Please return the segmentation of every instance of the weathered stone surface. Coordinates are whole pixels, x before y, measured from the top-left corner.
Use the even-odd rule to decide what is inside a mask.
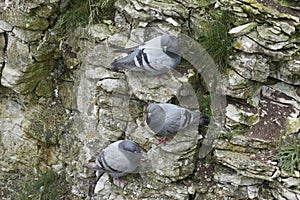
[[[265,48],[263,44],[267,44],[263,41],[259,41],[258,43],[257,33],[255,32],[251,32],[250,38],[246,36],[242,36],[238,37],[235,41],[234,46],[236,49],[241,50],[247,53],[260,53],[265,54],[265,55],[274,57],[277,59],[286,59],[297,52],[297,49],[292,49],[281,51],[275,51],[282,48],[289,43],[286,43],[288,42],[278,43],[274,45],[268,45]],[[267,49],[267,48],[267,47],[271,49]],[[262,43],[262,45],[259,44]]]
[[[261,90],[263,96],[268,98],[276,102],[283,104],[289,104],[296,108],[297,110],[295,110],[297,116],[299,109],[299,101],[292,99],[290,99],[289,95],[282,97],[276,94],[280,93],[287,94],[291,93],[293,91],[287,91],[285,92],[281,90],[283,89],[282,85],[278,87],[278,84],[276,84],[272,87],[271,85],[271,87],[263,86]],[[287,89],[290,87],[286,85],[285,89],[286,88]],[[296,111],[298,110],[298,112]]]
[[[42,31],[33,31],[26,29],[15,27],[12,32],[13,32],[14,36],[24,42],[28,42],[39,41],[42,37],[42,33],[43,35]]]
[[[40,95],[45,96],[47,96],[51,94],[51,96],[58,96],[62,98],[62,104],[68,109],[72,109],[75,107],[74,90],[74,82],[70,81],[71,82],[65,82],[58,88],[53,88],[55,87],[55,83],[52,83],[52,82],[48,80],[48,84],[47,86],[43,86],[43,83],[44,85],[46,81],[41,81],[38,85],[35,91],[35,93],[39,96],[38,94],[40,93]],[[41,88],[45,88],[45,91],[39,91],[43,89]]]
[[[1,84],[12,89],[17,92],[22,93],[26,93],[30,92],[34,90],[38,82],[48,76],[51,71],[55,65],[55,60],[50,59],[50,55],[53,56],[53,53],[49,55],[48,50],[53,51],[53,47],[51,50],[48,46],[46,52],[39,52],[38,55],[34,55],[34,51],[29,45],[21,42],[13,36],[9,36],[8,39],[7,50],[7,54],[8,54],[5,66],[2,71]],[[43,56],[45,56],[49,59],[42,60]],[[43,62],[35,62],[35,56],[37,60]],[[32,54],[31,49],[33,52]]]
[[[300,186],[300,180],[296,178],[292,177],[290,177],[288,178],[282,179],[281,182],[284,182],[286,187],[291,188],[289,187],[294,187],[299,188]]]
[[[7,55],[8,53],[7,63],[10,64],[14,65],[14,67],[15,69],[19,67],[19,65],[25,64],[31,64],[35,61],[30,57],[30,50],[28,44],[23,43],[16,38],[10,35],[9,34],[7,41]],[[14,55],[18,54],[18,56],[16,56]]]
[[[270,144],[270,142],[266,140],[255,138],[251,138],[241,135],[233,135],[228,141],[220,140],[217,141],[215,147],[217,149],[233,151],[239,152],[248,153],[256,152],[260,150],[266,150],[270,149],[273,145],[274,144]]]
[[[244,176],[252,178],[265,180],[269,181],[273,181],[272,176],[275,170],[275,166],[268,165],[256,160],[251,160],[249,156],[245,154],[230,151],[216,150],[215,151],[214,155],[215,155],[218,162],[234,170],[238,173]]]
[[[283,93],[289,97],[293,99],[292,101],[284,101],[284,98],[281,98],[281,101],[284,103],[289,103],[296,107],[299,111],[300,109],[300,104],[299,106],[300,99],[299,88],[297,87],[293,87],[292,85],[284,83],[285,82],[279,82],[273,85],[270,85],[270,87],[278,91]],[[296,102],[294,101],[293,100],[296,100]]]
[[[0,26],[1,32],[8,31],[12,31],[13,27],[9,24],[3,20],[0,20]]]
[[[1,172],[8,172],[16,170],[16,168],[22,169],[22,163],[26,163],[27,168],[29,166],[34,167],[34,163],[31,159],[35,157],[37,152],[36,147],[37,149],[35,142],[26,137],[22,129],[22,123],[25,117],[24,113],[22,111],[22,106],[15,102],[11,100],[5,99],[1,99],[1,121],[0,121],[2,129],[1,134],[1,154],[6,156],[1,158],[1,167],[2,165]],[[23,156],[29,154],[32,156]]]
[[[86,72],[83,71],[77,81],[79,82],[78,87],[75,94],[76,94],[76,101],[77,105],[76,106],[77,108],[80,112],[80,117],[77,118],[78,122],[75,123],[79,125],[78,127],[79,131],[79,138],[83,139],[90,139],[90,137],[89,136],[86,138],[86,135],[90,135],[94,137],[98,136],[96,129],[98,123],[97,120],[97,113],[99,109],[99,105],[98,107],[97,102],[96,83],[97,79],[93,79],[89,77],[86,76]],[[85,81],[88,79],[90,81]]]
[[[229,5],[237,7],[241,7],[243,9],[238,9],[237,12],[246,14],[249,13],[255,15],[255,17],[261,20],[262,19],[270,18],[273,19],[283,19],[290,20],[294,22],[299,23],[300,22],[299,15],[296,14],[296,12],[292,13],[290,13],[286,11],[280,12],[278,9],[278,7],[282,8],[284,6],[279,3],[276,2],[276,3],[272,5],[266,5],[262,4],[265,2],[261,2],[249,0],[232,1],[226,0],[221,0],[220,2],[225,5]],[[249,15],[238,15],[241,16],[247,17]]]
[[[32,13],[36,12],[37,15],[42,18],[49,18],[53,20],[59,12],[69,1],[70,0],[65,0],[61,1],[57,0],[52,0],[49,2],[42,0],[44,1],[37,1],[34,3],[38,4],[37,9],[36,8],[32,8],[30,11],[30,13]]]
[[[229,104],[226,108],[226,116],[232,120],[248,126],[251,126],[255,124],[259,121],[259,116],[257,113],[253,113],[245,111],[242,109],[238,108],[235,106],[231,104]]]
[[[98,82],[97,81],[97,86],[98,86],[107,92],[112,93],[118,93],[122,94],[127,93],[128,89],[126,82],[122,80],[112,79],[104,79]]]
[[[275,27],[258,26],[257,29],[257,31],[259,35],[262,39],[267,40],[273,42],[283,42],[288,40],[289,38],[288,36],[282,33],[281,34],[281,30]]]
[[[272,191],[275,198],[277,199],[281,199],[286,200],[293,199],[298,200],[300,196],[299,193],[299,182],[298,185],[293,185],[297,187],[295,189],[291,188],[287,185],[287,187],[281,184],[277,181],[276,181],[271,184],[270,184],[273,189]]]
[[[246,23],[248,24],[241,25],[237,27],[232,28],[228,33],[234,37],[246,34],[248,33],[257,26],[257,23],[256,22],[252,22],[250,23]]]
[[[185,200],[189,199],[188,187],[182,184],[177,184],[179,183],[173,184],[171,183],[165,184],[158,181],[153,182],[145,181],[151,179],[150,177],[142,175],[142,182],[138,180],[132,176],[130,176],[130,181],[127,185],[123,190],[117,188],[109,182],[107,176],[103,176],[98,183],[96,187],[98,189],[94,192],[97,192],[93,199],[97,200],[104,199],[114,200],[112,199],[125,200],[133,199],[137,198],[142,200],[151,199],[149,200],[162,199],[169,199],[169,198],[181,200],[181,199]],[[107,191],[112,191],[111,193],[107,193]]]
[[[104,20],[102,24],[92,25],[90,30],[80,27],[72,34],[80,36],[59,42],[63,57],[58,49],[58,42],[49,27],[54,25],[59,10],[64,8],[69,0],[34,0],[29,2],[19,1],[0,1],[0,46],[1,84],[7,87],[4,93],[0,95],[0,142],[2,158],[0,164],[1,168],[0,195],[11,199],[15,186],[23,184],[26,177],[35,178],[33,171],[49,169],[66,172],[66,179],[71,186],[70,195],[75,195],[74,199],[179,199],[299,199],[299,172],[295,171],[293,177],[275,167],[270,157],[258,157],[271,152],[278,135],[264,135],[267,128],[272,132],[283,131],[287,134],[299,132],[300,99],[299,94],[299,41],[298,37],[299,17],[297,2],[277,1],[228,0],[212,1],[168,1],[122,0],[115,3],[117,10],[114,21]],[[249,132],[216,141],[213,157],[219,162],[212,162],[211,176],[196,165],[199,139],[210,137],[199,135],[196,127],[184,131],[169,139],[166,145],[157,145],[157,139],[145,124],[144,110],[149,102],[165,102],[178,100],[179,104],[198,110],[198,103],[187,81],[191,73],[182,76],[175,71],[158,78],[131,72],[112,72],[109,65],[114,59],[123,55],[114,52],[110,44],[130,47],[141,43],[157,33],[148,34],[140,30],[128,32],[134,28],[159,27],[176,35],[180,30],[190,30],[194,27],[203,28],[203,22],[211,18],[207,14],[214,5],[216,10],[225,8],[238,17],[229,33],[234,37],[235,50],[230,57],[230,68],[225,73],[222,82],[231,101],[228,105],[226,127],[231,128],[241,124],[249,126]],[[94,173],[84,168],[83,164],[94,158],[103,147],[121,138],[132,139],[142,146],[149,161],[139,173],[126,176],[127,185],[123,188],[116,187],[106,173],[93,189]],[[59,104],[63,107],[49,118],[50,122],[41,127],[40,115]],[[185,58],[193,57],[192,46],[186,45],[183,54]],[[26,135],[23,128],[36,125],[39,129]],[[205,79],[214,79],[213,70],[203,75]],[[220,134],[221,130],[213,129],[209,126],[208,133]],[[212,112],[219,105],[215,102],[211,106]],[[207,85],[210,89],[215,82],[206,81]],[[58,121],[53,120],[54,115],[65,119]],[[39,105],[29,105],[28,102],[38,102]],[[56,63],[54,59],[59,59],[64,65]],[[201,90],[201,86],[196,83],[194,87]],[[73,118],[76,129],[71,125]],[[12,93],[14,101],[8,98]],[[25,97],[18,93],[28,93]],[[47,141],[50,146],[43,146]],[[206,165],[205,161],[201,160],[201,164]]]
[[[4,59],[5,53],[4,55],[5,44],[6,46],[5,41],[5,37],[4,35],[0,33],[0,49],[2,49],[2,52],[0,54],[0,69],[2,69],[4,61],[5,57]]]
[[[172,1],[166,1],[162,2],[158,1],[139,1],[141,0],[133,1],[129,1],[124,0],[118,1],[115,5],[119,11],[125,12],[130,18],[131,23],[137,24],[141,27],[144,27],[152,21],[159,20],[163,20],[167,22],[174,27],[179,23],[178,19],[181,17],[187,17],[188,13],[184,6],[185,4],[189,5],[189,2],[183,2],[184,4],[178,2]],[[120,24],[116,27],[122,27],[125,25]],[[117,22],[122,21],[124,20],[117,20]]]
[[[260,194],[261,188],[264,181],[260,179],[251,178],[242,176],[238,174],[227,168],[221,167],[220,167],[216,169],[216,173],[214,175],[214,180],[219,183],[217,187],[225,187],[227,186],[231,194],[234,194],[234,191],[230,191],[230,187],[228,187],[229,183],[230,184],[236,187],[231,189],[237,190],[243,194],[239,194],[240,197],[241,195],[241,198],[246,198],[247,196],[250,200],[251,199],[257,198]],[[238,195],[234,195],[237,197],[239,196]]]
[[[247,103],[257,107],[260,117],[259,122],[250,129],[250,136],[257,137],[266,133],[262,127],[265,126],[277,133],[278,136],[266,137],[264,138],[273,140],[280,136],[279,132],[287,134],[295,133],[299,131],[298,117],[299,115],[299,92],[294,85],[298,85],[299,76],[298,57],[299,46],[296,37],[295,31],[299,20],[298,16],[293,16],[294,12],[281,13],[273,9],[282,9],[281,5],[277,2],[267,8],[254,3],[249,1],[247,5],[238,6],[238,1],[226,1],[226,5],[236,5],[234,11],[240,13],[236,15],[247,17],[244,12],[254,14],[257,18],[258,26],[247,33],[239,32],[238,27],[233,31],[236,37],[234,44],[235,48],[240,51],[231,58],[230,66],[241,76],[247,80],[255,80],[263,83],[261,88],[257,88],[256,92],[252,93],[251,99],[246,98]],[[288,185],[296,184],[291,178],[282,183],[280,177],[290,177],[285,173],[278,170],[271,176],[280,178],[270,183],[271,189],[266,189],[269,190],[268,198],[283,199],[299,199],[299,188]],[[256,152],[251,148],[246,148],[245,145],[232,144],[231,139],[226,142],[222,140],[218,141],[216,147],[224,150],[238,152]],[[262,198],[255,186],[251,198]],[[276,84],[272,83],[267,87],[264,83],[269,81],[271,77],[280,81]],[[233,88],[229,81],[229,96],[236,97],[235,93],[232,92]],[[251,159],[256,159],[259,157],[254,153],[250,155]],[[234,79],[229,72],[229,80]],[[226,165],[235,170],[237,167]],[[247,59],[250,59],[252,63],[247,63]],[[243,123],[243,120],[238,120],[238,123]],[[273,163],[270,159],[266,163]],[[267,151],[262,154],[268,155]],[[261,19],[265,16],[267,20]],[[261,150],[258,152],[263,152],[266,150]],[[283,17],[288,20],[282,20]]]
[[[144,75],[144,73],[139,74],[137,73],[132,73],[130,72],[128,76],[128,81],[129,87],[133,94],[137,97],[142,100],[147,100],[159,102],[166,102],[176,95],[177,91],[181,86],[181,83],[177,80],[171,77],[171,78],[167,77],[169,76],[168,74],[162,75],[161,79],[165,79],[163,80],[159,80],[159,78],[148,77]]]
[[[226,94],[233,97],[243,99],[248,99],[253,95],[260,84],[255,83],[250,80],[243,77],[237,73],[233,70],[229,69],[227,72],[227,76],[225,78],[224,76],[226,87]]]
[[[284,39],[289,39],[287,38],[283,38],[283,39],[279,37],[277,39],[277,35],[273,34],[276,36],[270,35],[272,34],[268,35],[264,32],[266,32],[269,30],[262,31],[257,28],[257,31],[250,32],[247,36],[254,41],[259,45],[261,45],[261,48],[257,48],[257,51],[261,51],[263,53],[267,55],[273,56],[278,55],[282,55],[278,53],[280,53],[291,52],[289,53],[294,54],[296,51],[297,53],[297,48],[293,49],[292,47],[289,51],[277,52],[277,50],[282,50],[290,45],[290,43]],[[260,29],[266,28],[267,30],[268,28],[269,27],[264,27]],[[264,33],[262,33],[258,32],[260,31]]]
[[[34,44],[30,45],[30,56],[36,60],[37,62],[51,60],[58,59],[60,56],[60,52],[58,49],[58,45],[56,44],[45,42],[42,41],[38,44]]]
[[[112,31],[110,30],[108,25],[104,24],[96,24],[89,27],[88,26],[88,30],[85,30],[83,31],[88,33],[88,37],[86,38],[91,38],[91,37],[96,39],[98,41],[102,41],[106,39],[111,35],[112,35]]]
[[[291,34],[295,33],[295,26],[292,25],[284,21],[273,21],[273,22],[278,28],[279,26],[281,30],[285,33],[289,35],[293,35]]]
[[[286,124],[287,134],[295,133],[299,132],[300,128],[300,118],[295,118],[289,117],[288,119],[287,117]]]
[[[79,107],[84,107],[85,116],[90,117],[85,123],[94,123],[99,115],[99,123],[97,127],[99,134],[94,130],[87,132],[89,141],[84,138],[84,133],[81,137],[90,148],[85,149],[85,155],[81,154],[81,158],[93,156],[96,146],[103,146],[110,140],[114,140],[123,135],[138,142],[149,152],[148,156],[160,154],[160,157],[153,159],[167,169],[157,169],[157,164],[150,167],[155,173],[140,176],[146,177],[145,186],[138,186],[138,180],[130,176],[130,184],[124,187],[126,192],[122,194],[118,193],[106,176],[102,177],[95,190],[98,199],[122,199],[143,198],[151,199],[158,198],[165,199],[170,198],[175,199],[179,198],[184,199],[188,197],[188,193],[177,192],[176,196],[173,189],[182,187],[178,185],[175,187],[173,182],[182,179],[194,169],[191,158],[194,153],[195,146],[194,142],[198,137],[193,135],[190,139],[183,135],[177,135],[169,141],[166,146],[155,146],[156,139],[145,125],[143,114],[145,107],[142,103],[137,106],[133,106],[128,103],[127,95],[136,102],[163,101],[168,101],[174,96],[186,92],[179,89],[184,85],[185,79],[169,74],[163,76],[163,80],[145,77],[141,74],[126,71],[117,73],[107,70],[112,59],[121,55],[111,53],[105,46],[96,46],[97,51],[87,57],[85,76],[80,82],[81,100],[78,95]],[[254,106],[261,105],[261,95],[270,97],[261,86],[272,77],[276,78],[274,74],[273,60],[294,60],[298,47],[290,42],[290,37],[294,34],[293,25],[288,26],[279,20],[283,18],[296,21],[298,19],[286,14],[282,14],[272,8],[266,8],[256,2],[243,1],[230,1],[229,4],[234,4],[234,10],[244,17],[249,15],[244,11],[260,16],[254,26],[247,30],[237,30],[235,48],[244,52],[233,55],[231,67],[235,69],[228,70],[226,80],[226,94],[232,97],[243,99]],[[238,173],[233,172],[223,173],[219,170],[214,179],[223,184],[217,183],[216,188],[209,191],[210,195],[225,196],[232,196],[236,198],[254,198],[270,199],[274,196],[268,187],[264,187],[262,183],[274,182],[275,166],[268,165],[252,158],[251,153],[267,151],[273,146],[269,141],[257,138],[251,138],[238,135],[231,138],[227,143],[221,140],[216,145],[215,155],[220,165],[225,165]],[[174,25],[180,20],[173,18],[177,14],[160,11],[156,6],[163,3],[138,1],[134,2],[120,1],[117,3],[118,13],[115,18],[118,30],[125,29],[130,25],[142,27],[147,26],[154,20],[165,20]],[[236,120],[250,126],[257,123],[260,110],[256,112],[241,109],[243,115],[253,114],[255,122],[239,118]],[[123,46],[127,43],[128,38],[123,36],[116,39],[121,34],[117,34],[109,38],[109,42]],[[267,18],[276,17],[265,25],[262,20],[267,13]],[[79,105],[84,102],[95,102],[88,106]],[[159,183],[165,183],[166,187],[158,187]],[[103,138],[103,142],[99,140],[97,136]],[[207,199],[208,193],[201,199]],[[93,66],[101,66],[96,70]],[[288,102],[294,105],[294,100]],[[123,107],[123,113],[118,110]],[[291,81],[290,77],[284,80]],[[294,94],[291,89],[288,93]],[[163,162],[165,158],[169,163]],[[97,82],[99,87],[94,87]],[[178,8],[177,13],[182,12]],[[132,47],[138,43],[132,43]],[[241,24],[250,23],[246,21]],[[197,5],[189,4],[193,7]],[[196,195],[196,198],[202,195]],[[143,194],[149,195],[144,197]]]
[[[215,173],[214,178],[217,182],[224,183],[230,183],[235,185],[244,186],[249,186],[263,183],[263,180],[259,179],[251,178],[242,176],[238,174],[233,174],[232,171],[225,172],[227,171],[223,170],[220,170]]]
[[[40,97],[50,97],[54,95],[54,83],[49,80],[41,80],[38,84],[35,90],[36,95]]]
[[[78,108],[81,112],[80,133],[83,143],[88,144],[92,152],[96,152],[99,148],[121,137],[125,134],[125,138],[130,138],[142,145],[148,152],[145,156],[151,161],[149,166],[140,172],[144,173],[155,172],[151,177],[155,181],[165,182],[171,185],[170,181],[176,181],[181,180],[192,174],[195,168],[194,159],[197,153],[197,139],[199,139],[197,127],[193,127],[179,133],[173,138],[169,139],[167,145],[157,146],[157,139],[149,129],[147,129],[144,120],[144,112],[146,104],[144,103],[139,106],[133,107],[130,103],[130,98],[134,97],[137,101],[148,102],[146,101],[166,102],[178,95],[182,95],[187,100],[179,100],[185,105],[193,105],[198,101],[193,102],[189,100],[190,93],[186,88],[180,92],[180,88],[187,83],[188,79],[184,76],[179,76],[176,72],[165,75],[159,78],[146,76],[142,73],[132,72],[125,71],[125,75],[121,72],[111,72],[108,68],[108,63],[112,62],[114,53],[111,55],[103,53],[99,54],[98,48],[105,50],[106,46],[98,46],[91,52],[83,66],[77,90],[77,102]],[[171,190],[166,189],[166,192],[175,199],[184,199],[188,198],[188,193],[178,194],[178,188],[176,194]],[[128,186],[128,194],[121,197],[127,199],[142,197],[135,193],[132,193],[131,187],[138,187],[134,184]],[[97,186],[98,195],[101,197],[106,194],[101,188],[105,188],[110,186]],[[91,153],[87,154],[83,151],[82,157],[96,156]],[[150,199],[153,192],[151,188],[147,189]],[[153,183],[148,180],[148,187]],[[114,196],[113,189],[110,193]],[[87,133],[88,137],[84,137]]]
[[[270,75],[270,76],[278,79],[290,84],[299,85],[300,85],[300,61],[297,59],[293,59],[295,60],[291,60],[277,64],[275,63],[271,66]]]
[[[47,19],[40,17],[32,15],[27,15],[23,13],[19,12],[11,12],[8,10],[7,9],[4,13],[4,17],[7,23],[8,23],[12,26],[16,26],[22,28],[32,30],[42,30],[40,31],[46,30],[49,26],[49,22]]]
[[[16,177],[33,176],[34,170],[36,170],[36,165],[38,162],[38,146],[36,142],[32,140],[27,137],[22,129],[22,123],[26,116],[23,111],[24,107],[12,100],[4,98],[0,98],[0,125],[1,129],[0,134],[0,144],[1,162],[0,160],[1,170],[0,168],[1,179],[0,183],[1,187],[0,191],[1,195],[5,196],[13,191],[17,189],[20,182],[16,181]]]
[[[2,72],[2,76],[1,83],[2,85],[10,88],[19,93],[23,93],[25,94],[33,91],[38,83],[46,77],[47,77],[55,65],[55,62],[47,61],[48,62],[43,62],[35,63],[23,66],[24,68],[20,70],[21,69],[14,69],[15,65],[6,64]]]
[[[228,64],[232,67],[241,75],[245,78],[248,79],[262,82],[266,81],[270,74],[270,67],[268,64],[268,58],[263,56],[254,54],[252,55],[241,53],[242,54],[238,54],[233,58],[232,58],[230,63]]]
[[[156,145],[158,142],[158,137],[155,137],[153,132],[147,127],[146,128],[145,122],[137,121],[137,124],[129,123],[126,132],[127,136],[138,142],[146,148],[147,152],[146,156],[150,162],[151,167],[146,169],[145,172],[155,172],[161,176],[167,178],[165,181],[169,180],[176,181],[180,180],[192,174],[195,167],[194,164],[194,157],[196,154],[197,142],[198,134],[197,127],[193,126],[187,129],[180,132],[175,136],[167,141],[167,145]]]

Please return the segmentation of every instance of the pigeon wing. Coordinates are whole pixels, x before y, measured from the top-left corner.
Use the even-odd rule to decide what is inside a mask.
[[[166,114],[166,117],[163,130],[165,135],[172,135],[179,131],[181,126],[181,115],[182,109],[179,107],[175,105],[169,104],[163,104],[159,105],[161,106]]]

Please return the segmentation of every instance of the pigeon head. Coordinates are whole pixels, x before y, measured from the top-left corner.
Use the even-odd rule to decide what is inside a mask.
[[[161,111],[161,108],[156,104],[153,103],[149,105],[146,110],[147,115],[146,116],[146,122],[149,126],[151,123],[151,122],[155,121],[155,114],[159,111]],[[154,120],[151,120],[152,119]]]
[[[147,115],[146,116],[146,120],[147,124],[150,124],[151,122],[151,114],[153,113],[157,106],[155,104],[151,104],[147,107],[146,111]]]
[[[128,140],[125,140],[121,142],[120,141],[119,146],[120,150],[122,150],[132,153],[141,153],[141,150],[137,144],[132,141]]]
[[[147,114],[146,118],[146,122],[150,129],[156,133],[159,133],[161,130],[164,124],[165,118],[164,120],[165,116],[164,110],[158,105],[159,104],[153,103],[149,105],[146,110]]]
[[[179,44],[177,39],[168,34],[163,34],[161,38],[161,45],[164,52],[170,56],[174,57],[175,56],[179,56],[180,54],[180,49]]]

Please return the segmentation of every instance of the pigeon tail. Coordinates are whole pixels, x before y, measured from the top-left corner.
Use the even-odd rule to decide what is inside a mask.
[[[209,117],[203,114],[201,114],[199,118],[199,125],[201,126],[205,126],[209,124],[210,122],[210,121]]]
[[[110,69],[113,71],[118,71],[124,69],[132,70],[136,69],[136,67],[133,60],[131,60],[126,57],[118,59],[115,59],[111,64],[112,68]],[[140,71],[142,70],[137,70]]]
[[[119,60],[115,59],[111,64],[112,68],[110,69],[113,71],[120,71],[118,70],[123,69],[122,65],[123,64],[117,61]]]

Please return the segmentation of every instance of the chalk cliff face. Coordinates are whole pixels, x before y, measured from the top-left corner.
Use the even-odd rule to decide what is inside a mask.
[[[119,0],[114,3],[114,18],[84,27],[76,27],[71,35],[63,35],[55,27],[72,2],[67,0],[7,1],[0,3],[0,100],[0,198],[5,199],[20,197],[77,199],[229,199],[300,199],[300,149],[299,145],[300,113],[300,11],[299,0],[279,1],[274,0],[262,1],[239,0],[233,1],[159,1]],[[143,74],[126,71],[116,72],[110,70],[110,62],[123,55],[114,51],[114,46],[131,47],[154,37],[165,31],[177,35],[182,43],[182,54],[184,59],[177,69],[160,77],[148,77]],[[97,155],[102,149],[114,141],[124,138],[134,140],[147,152],[148,166],[123,178],[128,182],[124,188],[117,187],[105,173],[95,185],[95,174],[82,166]],[[193,125],[169,139],[166,145],[158,145],[157,139],[145,124],[145,108],[151,102],[172,102],[193,109],[211,113],[212,124],[208,127],[199,129]],[[204,23],[211,20],[211,12],[221,12],[227,9],[234,20],[228,31],[233,49],[225,67],[213,61],[196,41],[198,36],[188,31],[196,27],[205,33]],[[291,171],[282,164],[287,153],[279,160],[273,160],[279,147],[290,144],[285,152],[292,152],[296,163]],[[210,109],[197,101],[210,96]]]

